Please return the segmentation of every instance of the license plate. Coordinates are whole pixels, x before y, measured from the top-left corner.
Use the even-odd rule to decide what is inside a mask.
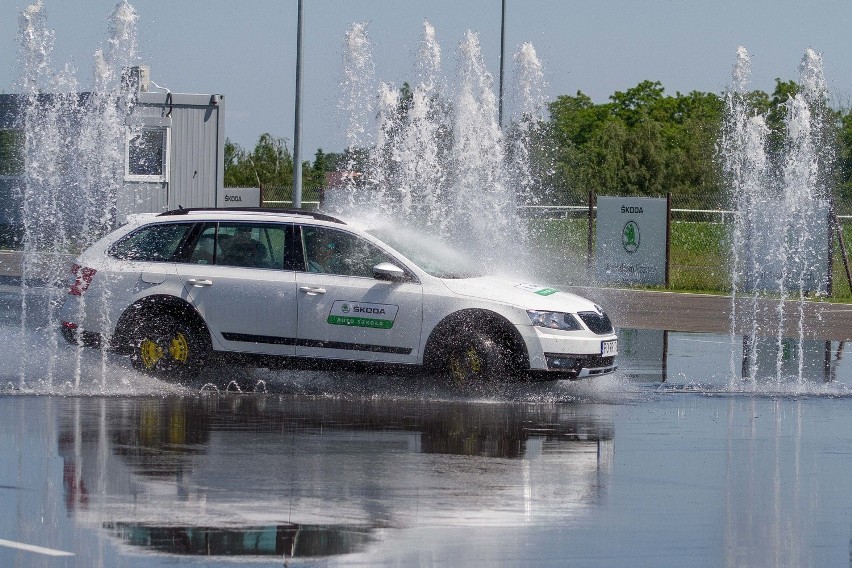
[[[601,342],[601,356],[607,357],[608,356],[615,356],[617,353],[617,340],[608,340]]]

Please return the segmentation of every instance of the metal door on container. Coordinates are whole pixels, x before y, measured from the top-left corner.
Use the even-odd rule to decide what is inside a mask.
[[[301,356],[364,361],[414,363],[418,360],[422,323],[422,285],[411,276],[401,281],[383,281],[372,277],[372,267],[382,262],[399,263],[373,244],[350,232],[324,227],[303,226],[301,232],[305,270],[296,273],[298,293],[298,340],[296,354]]]
[[[282,223],[223,222],[206,224],[202,229],[186,262],[177,266],[190,300],[207,324],[215,343],[220,348],[232,351],[277,355],[294,355],[297,327],[295,272],[292,268],[293,225]]]

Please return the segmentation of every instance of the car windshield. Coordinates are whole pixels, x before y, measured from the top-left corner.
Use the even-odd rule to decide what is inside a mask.
[[[433,236],[411,230],[391,229],[383,228],[369,230],[368,233],[386,243],[401,253],[430,275],[441,278],[456,279],[476,277],[484,274],[482,268],[477,262],[451,246]]]

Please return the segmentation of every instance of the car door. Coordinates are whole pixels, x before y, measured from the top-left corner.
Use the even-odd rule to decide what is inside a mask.
[[[383,281],[372,277],[372,267],[382,262],[400,263],[378,247],[361,237],[346,231],[324,227],[305,225],[301,229],[301,242],[304,255],[304,270],[296,273],[298,301],[298,341],[295,353],[299,356],[361,361],[413,363],[418,361],[423,315],[421,284],[410,274],[402,281]]]
[[[178,272],[183,282],[188,299],[204,319],[218,348],[233,351],[277,355],[294,355],[297,330],[296,285],[293,267],[293,225],[284,223],[221,222],[206,224],[200,232],[185,263],[178,265]]]
[[[85,308],[91,320],[113,325],[119,320],[120,313],[113,313],[113,309],[120,312],[140,298],[148,295],[179,294],[182,288],[182,284],[176,272],[175,259],[181,256],[194,227],[194,223],[180,222],[163,222],[143,226],[126,234],[107,250],[108,268],[101,270],[99,291],[96,296],[88,295]]]

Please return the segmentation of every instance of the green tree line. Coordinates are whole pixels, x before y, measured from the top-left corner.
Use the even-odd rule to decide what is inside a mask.
[[[572,202],[584,202],[589,191],[601,194],[639,196],[664,196],[668,191],[677,196],[679,202],[718,207],[721,203],[706,203],[707,195],[721,196],[720,179],[715,159],[716,146],[720,131],[724,100],[715,94],[694,92],[684,95],[666,96],[660,82],[643,81],[634,88],[613,94],[607,103],[597,104],[580,91],[574,96],[561,96],[549,105],[551,115],[548,130],[555,158],[552,185]]]
[[[717,94],[697,91],[667,95],[660,82],[642,81],[635,87],[614,93],[606,103],[596,103],[583,93],[559,96],[548,105],[550,115],[536,134],[536,156],[540,161],[533,169],[541,180],[539,202],[584,203],[590,190],[601,195],[662,196],[672,192],[676,207],[725,208],[729,200],[720,169],[717,152],[724,116],[724,97]],[[292,156],[284,140],[264,133],[250,152],[227,140],[225,151],[225,184],[231,185],[292,187],[293,171]],[[829,109],[830,139],[834,141],[834,186],[841,212],[852,212],[852,109]],[[785,121],[788,100],[800,89],[795,82],[777,79],[773,93],[756,90],[746,95],[754,111],[766,117],[770,160],[781,155],[785,138]],[[346,162],[339,154],[325,153],[320,148],[312,161],[303,163],[303,184],[306,189],[323,187],[327,174]]]
[[[695,91],[685,94],[666,95],[660,82],[643,81],[633,88],[613,94],[606,103],[597,104],[581,92],[573,96],[561,96],[549,105],[550,119],[547,128],[555,157],[551,184],[567,201],[582,202],[590,190],[598,194],[650,196],[662,196],[671,191],[677,206],[697,208],[725,207],[729,199],[720,171],[717,151],[724,115],[724,98],[716,94]],[[753,111],[764,116],[769,130],[767,146],[770,161],[779,161],[783,151],[788,100],[799,92],[796,82],[777,79],[773,93],[756,90],[746,95]],[[829,143],[836,142],[835,147],[822,149],[836,155],[834,186],[841,206],[852,209],[852,110],[828,110]]]
[[[293,156],[284,139],[264,132],[259,138],[253,149],[247,150],[226,138],[224,153],[224,184],[228,187],[264,187],[265,199],[275,198],[291,199],[294,170]],[[310,193],[310,197],[317,197],[319,190],[326,185],[326,173],[335,171],[338,167],[339,155],[332,153],[327,154],[321,149],[317,149],[313,162],[304,160],[302,165],[303,187],[306,193]]]

